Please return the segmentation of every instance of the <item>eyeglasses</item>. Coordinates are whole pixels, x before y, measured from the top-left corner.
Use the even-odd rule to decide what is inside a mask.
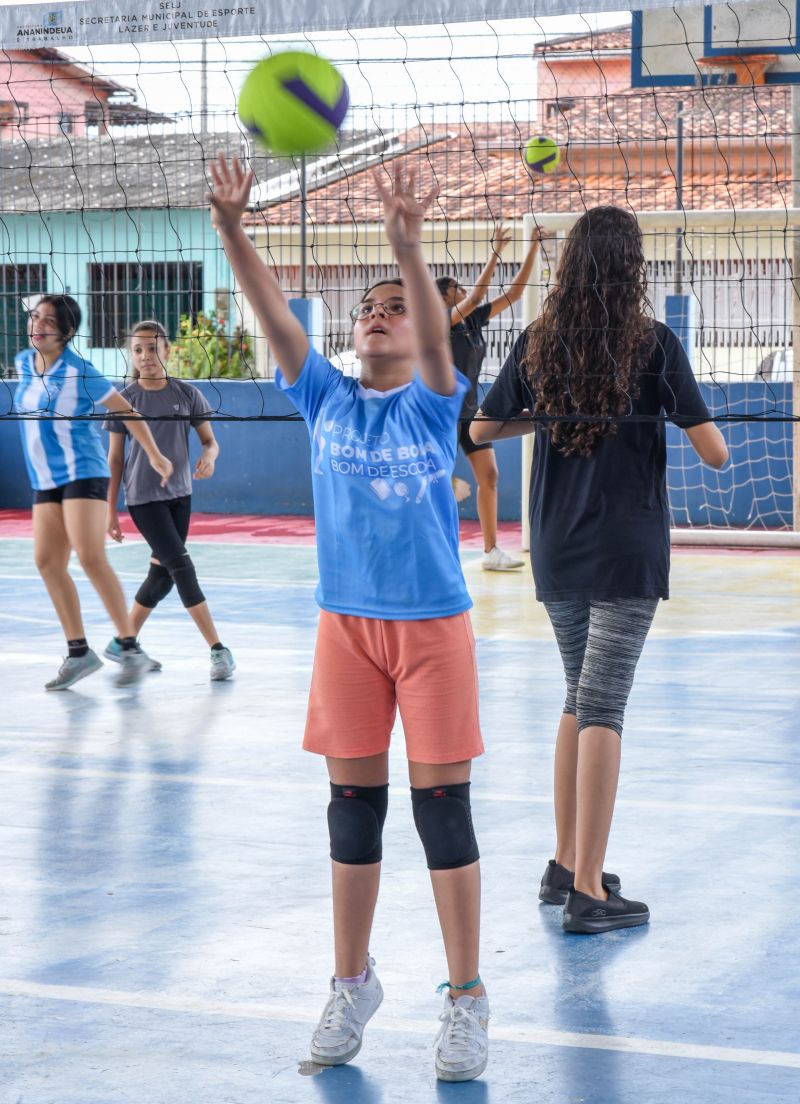
[[[385,314],[391,316],[398,316],[406,313],[406,301],[400,297],[391,297],[383,302],[368,300],[355,305],[349,312],[351,318],[354,323],[370,316],[376,307],[381,307]]]

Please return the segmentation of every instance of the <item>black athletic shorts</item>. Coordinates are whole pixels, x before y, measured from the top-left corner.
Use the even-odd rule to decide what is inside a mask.
[[[55,488],[34,491],[33,504],[54,503],[60,503],[67,499],[90,499],[106,501],[109,483],[109,478],[94,477],[75,480]]]
[[[472,441],[469,431],[471,421],[459,421],[458,440],[464,454],[468,456],[472,453],[493,448],[493,443],[489,442],[478,444]]]

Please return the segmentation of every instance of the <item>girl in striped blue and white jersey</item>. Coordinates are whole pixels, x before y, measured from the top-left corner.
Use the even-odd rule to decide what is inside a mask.
[[[19,414],[23,449],[33,492],[34,558],[67,639],[68,653],[56,677],[45,685],[48,690],[64,690],[103,665],[86,640],[77,588],[68,571],[69,556],[73,550],[111,617],[125,652],[116,685],[125,686],[137,682],[148,665],[133,634],[122,588],[105,555],[106,494],[110,474],[97,423],[103,419],[98,407],[130,418],[130,430],[165,484],[172,471],[172,463],[159,451],[148,426],[102,374],[68,344],[82,321],[79,305],[69,295],[44,295],[31,311],[28,327],[30,347],[17,356],[15,364],[19,380],[14,405]]]

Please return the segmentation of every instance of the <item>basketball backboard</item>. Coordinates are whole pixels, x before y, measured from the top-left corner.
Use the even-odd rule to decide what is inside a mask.
[[[756,2],[717,4],[712,6],[681,5],[671,8],[658,8],[632,12],[632,69],[631,82],[634,87],[665,87],[717,83],[721,78],[698,64],[698,60],[732,56],[771,55],[775,57],[764,76],[766,84],[800,82],[800,47],[797,42],[800,31],[800,0],[760,0]],[[732,71],[724,80],[736,81],[736,74]]]

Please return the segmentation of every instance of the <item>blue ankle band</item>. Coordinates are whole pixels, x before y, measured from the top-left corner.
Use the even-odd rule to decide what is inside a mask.
[[[440,993],[446,989],[463,990],[469,990],[474,988],[481,984],[480,974],[473,979],[461,985],[454,985],[448,980],[443,981],[437,988],[435,992]]]

